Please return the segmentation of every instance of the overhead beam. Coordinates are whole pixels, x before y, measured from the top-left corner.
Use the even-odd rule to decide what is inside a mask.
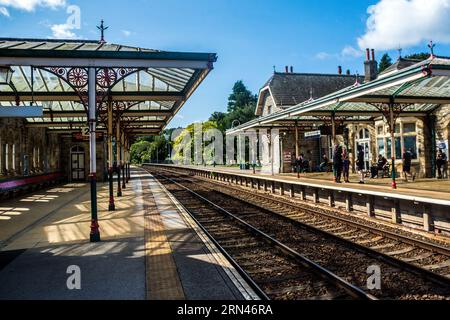
[[[426,104],[450,104],[450,97],[442,97],[436,96],[438,97],[430,96],[427,97],[423,96],[400,96],[393,98],[391,96],[379,95],[370,95],[366,96],[363,96],[351,99],[350,102],[373,103],[388,103],[392,102],[392,98],[394,103],[403,103]]]
[[[139,59],[125,59],[111,58],[107,59],[97,58],[79,58],[80,55],[69,58],[63,57],[56,55],[57,51],[53,51],[54,57],[39,57],[39,50],[34,50],[31,52],[29,57],[21,56],[14,57],[10,53],[0,49],[0,65],[23,66],[48,67],[84,67],[107,68],[121,67],[126,68],[178,68],[201,69],[208,68],[210,62],[208,61],[184,60],[163,60],[157,59],[153,60]],[[14,51],[12,49],[6,51]]]
[[[74,127],[78,127],[87,126],[87,121],[85,122],[30,122],[26,124],[26,127],[31,128],[38,128],[59,127],[70,127],[71,125]],[[135,121],[134,120],[133,125],[140,126],[152,125],[161,126],[165,125],[167,123],[164,121]]]
[[[169,116],[173,113],[171,111],[159,110],[128,110],[122,114],[122,117],[133,117],[154,116]],[[52,118],[50,117],[56,118],[79,117],[86,117],[87,113],[84,111],[49,111],[45,110],[43,114],[43,118]]]
[[[182,92],[143,92],[131,91],[129,92],[112,92],[111,97],[113,101],[143,101],[141,102],[150,101],[173,101],[175,102],[185,100],[185,94]],[[79,102],[80,98],[76,93],[72,92],[35,92],[34,95],[30,92],[19,92],[18,95],[21,101],[62,101],[60,102],[70,101]],[[0,101],[5,101],[7,102],[16,100],[16,96],[14,92],[0,92]]]

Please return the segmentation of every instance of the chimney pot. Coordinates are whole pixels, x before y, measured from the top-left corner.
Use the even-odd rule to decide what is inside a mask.
[[[288,73],[289,73],[289,69],[288,66],[285,66],[285,72]]]
[[[372,59],[372,61],[375,61],[375,50],[373,49],[371,49]]]
[[[293,73],[293,66],[290,67],[290,72]]]
[[[366,50],[366,61],[370,61],[370,50],[368,47]]]
[[[347,68],[346,74],[349,75],[351,74],[350,70],[348,69]]]
[[[338,66],[338,74],[341,75],[342,73],[342,66]]]

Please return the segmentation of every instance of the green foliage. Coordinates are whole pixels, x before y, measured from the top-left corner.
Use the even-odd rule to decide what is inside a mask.
[[[180,151],[175,154],[172,158],[173,161],[178,161],[183,162],[185,156],[181,149],[182,145],[186,151],[190,149],[191,153],[189,157],[193,163],[195,159],[195,149],[193,144],[193,140],[195,132],[195,123],[191,123],[193,124],[188,125],[184,131],[173,141],[173,146],[174,150],[180,150]],[[201,122],[202,127],[202,131],[201,133],[203,138],[203,133],[211,129],[217,129],[217,123],[214,121],[207,121],[202,123]],[[205,142],[202,138],[202,151],[208,142]],[[192,139],[185,140],[185,136],[188,134]]]
[[[430,55],[429,53],[413,53],[415,54],[408,55],[403,58],[409,59],[413,59],[422,61],[427,59],[431,56]]]
[[[161,162],[167,159],[168,155],[168,140],[166,140],[165,135],[155,136],[143,137],[141,138],[131,146],[130,155],[131,153],[131,160],[133,164],[141,164],[145,162],[154,162],[158,161]]]
[[[235,125],[242,124],[254,119],[256,117],[255,113],[255,109],[257,100],[257,96],[251,93],[245,86],[242,81],[238,81],[233,85],[233,90],[229,97],[228,102],[228,112],[224,113],[220,112],[214,112],[209,119],[209,121],[213,121],[217,123],[217,128],[223,132],[231,128],[234,122]]]
[[[392,60],[390,56],[386,53],[382,56],[382,57],[380,61],[378,69],[378,73],[380,73],[387,69],[388,68],[392,65]]]
[[[208,121],[202,123],[204,131],[214,128],[218,129],[223,133],[234,125],[242,124],[247,122],[256,118],[255,111],[257,96],[251,93],[241,81],[237,81],[234,85],[228,100],[228,112],[214,112],[211,116]],[[138,164],[151,161],[163,161],[169,159],[169,145],[171,150],[180,146],[183,141],[183,135],[178,136],[173,142],[168,142],[164,136],[167,133],[170,141],[174,129],[165,130],[162,136],[154,137],[155,136],[141,138],[131,146],[131,158],[133,163]],[[194,124],[190,124],[186,129],[193,138],[194,130]],[[184,160],[184,155],[180,153],[175,156],[172,160]],[[194,160],[194,147],[191,145],[191,159]]]

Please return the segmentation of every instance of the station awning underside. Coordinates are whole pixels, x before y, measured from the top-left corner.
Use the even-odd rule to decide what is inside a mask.
[[[217,56],[211,53],[194,53],[170,52],[82,40],[12,39],[0,39],[0,67],[10,67],[13,72],[10,84],[0,84],[0,105],[6,107],[28,106],[33,105],[43,106],[43,117],[34,117],[26,118],[28,127],[44,127],[51,131],[68,132],[78,131],[88,123],[86,103],[87,99],[87,69],[96,67],[98,131],[106,130],[108,104],[112,104],[115,119],[120,118],[122,127],[131,135],[159,135],[212,69]]]
[[[332,116],[347,123],[354,122],[358,123],[371,122],[384,115],[383,111],[390,105],[395,107],[400,116],[425,116],[432,113],[442,104],[450,104],[450,58],[438,57],[430,57],[430,58],[407,68],[379,76],[376,80],[362,84],[356,83],[352,86],[315,100],[310,100],[282,111],[255,119],[240,126],[227,131],[230,135],[244,132],[248,130],[262,128],[285,128],[293,126],[327,122]]]

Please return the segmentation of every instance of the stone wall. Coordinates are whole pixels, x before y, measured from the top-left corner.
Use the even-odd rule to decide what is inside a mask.
[[[0,179],[4,179],[51,172],[64,172],[69,178],[71,173],[70,160],[70,151],[73,146],[78,145],[82,145],[85,151],[85,176],[87,181],[89,170],[89,145],[87,142],[79,143],[73,143],[70,135],[63,135],[56,133],[48,132],[46,128],[26,128],[26,119],[18,118],[0,118]],[[104,161],[106,156],[104,143],[97,143],[97,176],[99,181],[103,181],[105,169]]]

